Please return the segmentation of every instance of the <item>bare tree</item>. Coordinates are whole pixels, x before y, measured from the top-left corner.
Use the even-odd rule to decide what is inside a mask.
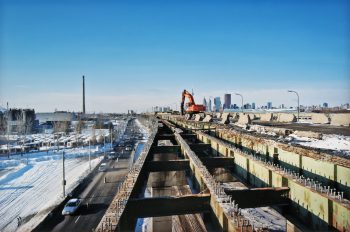
[[[52,123],[54,124],[53,125],[54,133],[61,132],[68,133],[69,125],[69,123],[65,121],[56,121]]]
[[[75,132],[78,134],[80,134],[85,125],[84,121],[80,119],[79,120],[78,122],[75,126]]]

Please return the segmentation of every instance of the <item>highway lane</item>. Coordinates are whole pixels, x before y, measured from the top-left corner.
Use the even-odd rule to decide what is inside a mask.
[[[127,159],[119,159],[118,162],[115,160],[111,160],[107,163],[108,169],[104,172],[100,172],[94,177],[92,181],[85,190],[81,193],[79,197],[83,200],[82,203],[83,204],[76,214],[71,216],[65,216],[63,221],[56,225],[51,231],[91,231],[97,226],[116,193],[119,185],[122,181],[127,172],[129,163]],[[106,183],[103,181],[106,177]]]
[[[129,139],[127,145],[130,145],[133,149],[126,151],[126,147],[116,147],[116,154],[120,156],[118,159],[112,160],[104,160],[108,166],[105,172],[98,172],[89,180],[91,181],[83,191],[78,196],[74,196],[82,199],[82,204],[76,215],[67,216],[63,216],[59,213],[53,214],[53,219],[40,228],[38,228],[34,231],[92,231],[97,226],[115,195],[119,186],[122,182],[127,173],[129,167],[132,163],[130,159],[135,155],[130,155],[135,152],[137,140],[133,135],[137,129],[137,125],[133,119],[126,128],[125,136]]]

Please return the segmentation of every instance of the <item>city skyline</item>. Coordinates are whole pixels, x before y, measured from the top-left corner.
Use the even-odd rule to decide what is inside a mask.
[[[317,105],[326,102],[331,106],[350,102],[350,85],[349,29],[349,2],[305,1],[268,1],[264,3],[240,1],[224,1],[219,4],[203,1],[165,3],[160,1],[125,3],[106,2],[102,4],[92,1],[85,3],[48,3],[44,1],[36,1],[32,4],[20,1],[6,1],[1,2],[0,65],[0,106],[5,107],[8,101],[10,107],[35,108],[38,113],[59,110],[82,111],[81,76],[86,76],[86,112],[126,112],[130,107],[140,112],[157,105],[179,105],[182,89],[194,90],[196,102],[201,103],[204,97],[223,97],[226,92],[232,94],[232,103],[240,104],[240,97],[233,94],[239,91],[244,97],[244,102],[255,103],[259,106],[269,101],[276,105],[284,104],[288,107],[296,105],[296,97],[286,92],[289,88],[300,92],[300,105]]]

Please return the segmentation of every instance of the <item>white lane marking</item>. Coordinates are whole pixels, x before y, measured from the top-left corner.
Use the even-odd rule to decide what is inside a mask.
[[[93,199],[95,195],[94,193],[90,198],[89,202],[91,202]]]
[[[75,223],[77,223],[77,222],[80,218],[80,216],[76,219]]]

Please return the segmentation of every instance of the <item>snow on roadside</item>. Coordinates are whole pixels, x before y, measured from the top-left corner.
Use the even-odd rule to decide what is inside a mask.
[[[302,137],[291,134],[287,138],[286,136],[286,140],[292,144],[297,144],[314,148],[333,150],[339,152],[344,155],[346,156],[350,156],[350,136],[337,135],[333,134],[323,134],[323,135],[322,139],[318,139]]]
[[[52,207],[58,204],[63,200],[62,195],[62,160],[56,160],[53,159],[42,161],[32,164],[26,165],[14,172],[12,172],[0,180],[0,219],[0,231],[13,231],[17,230],[17,217],[24,219],[34,216],[30,222],[21,229],[24,231],[32,230],[46,215]],[[89,163],[87,158],[80,158],[78,159],[67,159],[65,163],[66,165],[66,181],[67,179],[66,192],[68,193],[74,189],[77,185],[89,172]],[[94,167],[100,162],[101,158],[92,158],[92,167]]]

